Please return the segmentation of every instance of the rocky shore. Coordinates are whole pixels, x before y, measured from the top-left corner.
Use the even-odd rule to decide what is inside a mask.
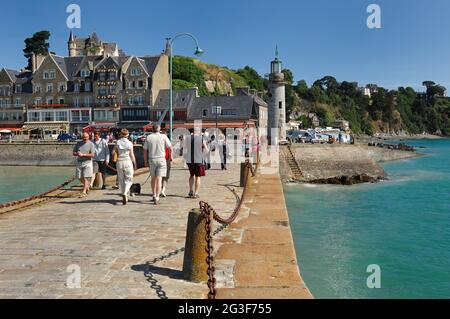
[[[378,163],[403,159],[419,156],[415,151],[397,149],[385,147],[377,147],[359,144],[355,145],[321,145],[300,144],[292,146],[292,151],[303,175],[299,179],[294,176],[286,158],[281,157],[280,164],[280,170],[282,178],[284,182],[299,182],[317,184],[351,185],[363,183],[374,183],[387,178],[386,172]]]

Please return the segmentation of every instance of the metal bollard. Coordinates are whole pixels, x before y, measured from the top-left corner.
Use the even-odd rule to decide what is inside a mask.
[[[208,267],[206,260],[208,256],[206,249],[207,248],[206,237],[206,219],[203,214],[199,209],[194,209],[189,214],[184,257],[183,268],[183,275],[185,280],[198,283],[208,281],[209,278],[207,273]]]
[[[248,171],[248,167],[246,162],[242,163],[241,162],[240,175],[240,187],[245,187],[247,183]]]

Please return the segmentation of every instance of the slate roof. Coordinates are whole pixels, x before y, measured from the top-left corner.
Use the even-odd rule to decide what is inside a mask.
[[[152,76],[159,62],[160,58],[160,56],[146,56],[139,58],[145,62],[144,66],[145,65],[147,69],[147,73],[151,76]]]
[[[173,90],[173,105],[174,109],[188,109],[193,103],[197,96],[197,89],[188,89],[184,90]],[[155,108],[164,110],[168,108],[170,101],[169,102],[170,95],[169,97],[170,90],[160,90],[154,106]]]

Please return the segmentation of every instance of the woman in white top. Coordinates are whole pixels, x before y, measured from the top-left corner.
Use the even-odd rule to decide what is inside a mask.
[[[121,139],[117,143],[114,149],[114,151],[117,155],[118,160],[116,165],[118,177],[118,182],[120,187],[122,198],[123,205],[126,205],[128,202],[128,197],[130,189],[133,183],[134,172],[136,169],[136,161],[132,142],[128,139],[129,135],[129,131],[125,129],[121,131]]]

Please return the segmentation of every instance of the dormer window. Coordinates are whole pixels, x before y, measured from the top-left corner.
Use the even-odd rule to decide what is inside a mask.
[[[85,78],[85,77],[89,77],[90,75],[90,71],[85,69],[86,70],[81,70],[80,75]]]
[[[142,74],[142,70],[139,68],[132,68],[131,73],[132,76],[140,76]]]
[[[22,93],[22,85],[21,84],[17,84],[16,87],[16,93]]]

